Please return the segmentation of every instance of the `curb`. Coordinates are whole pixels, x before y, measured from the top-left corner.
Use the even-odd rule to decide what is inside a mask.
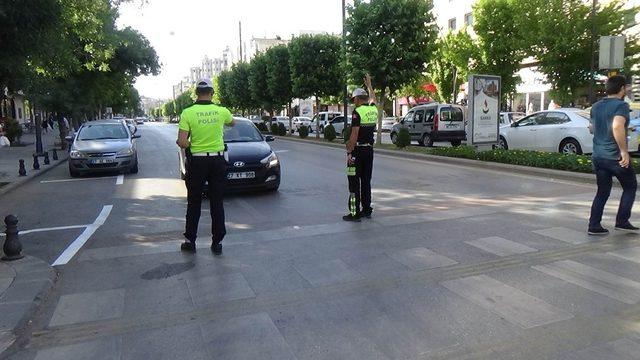
[[[550,180],[564,180],[589,184],[596,184],[595,174],[581,173],[551,169],[540,168],[475,160],[416,153],[408,152],[403,152],[385,149],[381,149],[375,148],[376,153],[404,159],[411,159],[444,164],[484,169],[541,177]],[[280,136],[276,136],[279,140],[316,145],[321,146],[344,149],[344,145],[339,143],[332,143],[313,140],[306,140]]]
[[[46,262],[31,256],[26,256],[22,259],[3,263],[13,269],[15,276],[11,284],[0,297],[0,306],[6,307],[9,311],[3,312],[3,316],[13,316],[8,320],[9,324],[0,329],[0,358],[5,358],[11,350],[17,347],[17,339],[27,332],[32,323],[33,316],[41,310],[43,305],[51,292],[57,280],[58,274],[56,270]],[[9,312],[12,308],[14,312]]]
[[[30,170],[30,174],[25,177],[22,177],[0,188],[0,197],[12,190],[39,176],[40,176],[57,167],[69,159],[65,157],[66,158],[55,161],[51,161],[51,165],[41,165],[41,170]]]

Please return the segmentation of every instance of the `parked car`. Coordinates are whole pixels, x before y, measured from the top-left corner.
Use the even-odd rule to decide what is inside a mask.
[[[285,116],[274,116],[276,117],[272,117],[272,123],[282,123],[284,126],[287,132],[290,132],[290,121],[289,117]]]
[[[593,136],[589,131],[590,114],[582,109],[568,108],[562,108],[538,112],[525,117],[509,126],[501,127],[498,148],[509,149],[522,149],[565,153],[570,154],[588,154],[593,152]],[[637,152],[639,149],[638,136],[629,136],[628,147],[630,152]]]
[[[381,132],[391,132],[392,129],[394,125],[398,122],[398,118],[396,117],[386,117],[382,119],[382,123]]]
[[[65,139],[72,144],[70,148],[69,172],[73,178],[87,173],[100,172],[121,172],[138,173],[138,165],[137,146],[134,140],[141,137],[133,133],[121,120],[98,120],[84,123],[74,136],[69,136]]]
[[[319,123],[320,133],[324,133],[324,127],[332,120],[337,116],[340,116],[344,114],[340,112],[319,112],[319,113],[315,115],[310,124],[313,128],[314,132]]]
[[[505,126],[509,126],[514,122],[515,122],[527,115],[526,114],[521,112],[501,112],[500,115],[499,119],[500,123],[499,127]]]
[[[247,190],[264,190],[277,191],[280,185],[281,175],[279,159],[268,143],[276,139],[271,135],[263,136],[250,119],[234,117],[236,124],[232,127],[225,127],[224,134],[224,140],[228,150],[228,160],[226,172],[228,191]],[[179,169],[182,179],[186,179],[186,170],[188,159],[185,151],[181,149],[179,153]]]
[[[433,146],[433,143],[439,141],[446,141],[450,142],[452,146],[459,146],[466,137],[464,115],[464,107],[452,104],[428,103],[430,104],[419,105],[411,109],[400,122],[393,125],[390,134],[392,142],[396,143],[398,133],[401,128],[408,128],[412,141],[416,141],[423,146]]]
[[[332,120],[329,122],[334,128],[336,132],[336,135],[340,137],[340,136],[344,137],[344,116],[342,115],[337,117],[336,117]],[[352,115],[348,115],[347,120],[347,125],[350,126],[352,121]]]
[[[293,117],[293,123],[294,131],[300,132],[299,131],[301,127],[305,127],[309,128],[309,133],[314,132],[311,130],[313,130],[310,126],[311,122],[312,124],[312,119],[308,117]]]
[[[145,119],[143,118],[136,118],[135,120],[135,124],[138,125],[143,125],[145,123]]]

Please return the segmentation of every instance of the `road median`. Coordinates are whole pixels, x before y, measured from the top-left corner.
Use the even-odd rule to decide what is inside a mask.
[[[531,176],[542,177],[551,180],[564,180],[590,184],[595,184],[595,175],[593,174],[551,169],[493,162],[452,157],[427,154],[398,149],[392,150],[392,149],[376,147],[376,153],[394,157],[406,159],[421,160],[427,162],[485,169]],[[293,137],[276,136],[279,140],[310,144],[321,146],[344,149],[344,143],[328,142],[322,139],[318,140],[314,139],[301,139]]]

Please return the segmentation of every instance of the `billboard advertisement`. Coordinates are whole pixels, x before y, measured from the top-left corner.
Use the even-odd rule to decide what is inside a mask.
[[[487,75],[470,75],[469,80],[470,87],[469,102],[469,133],[467,134],[468,142],[472,145],[480,145],[497,144],[499,137],[499,121],[501,90],[501,79],[499,76]]]

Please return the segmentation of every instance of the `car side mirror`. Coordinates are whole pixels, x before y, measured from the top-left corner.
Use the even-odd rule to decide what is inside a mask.
[[[275,141],[275,137],[272,135],[266,135],[265,137],[265,141],[267,142],[271,142]]]
[[[516,122],[512,123],[511,124],[510,126],[514,128],[517,127],[518,127],[518,123],[514,123]]]
[[[137,139],[141,138],[141,135],[137,134],[133,134],[131,138],[133,139]]]
[[[72,142],[74,140],[74,136],[66,136],[65,139],[67,142]]]

